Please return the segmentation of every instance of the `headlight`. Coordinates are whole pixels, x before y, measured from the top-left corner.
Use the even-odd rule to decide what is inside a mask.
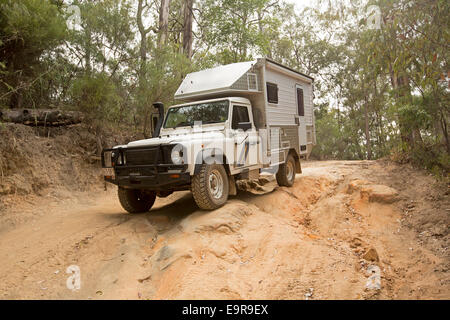
[[[112,151],[114,152],[111,152],[111,166],[114,166],[115,164],[117,152],[116,151]]]
[[[185,163],[184,158],[183,146],[179,144],[175,145],[177,146],[174,146],[171,152],[171,159],[174,164],[179,165],[183,164]]]
[[[119,151],[113,151],[111,155],[111,164],[112,162],[113,166],[115,165],[123,165],[122,160],[122,159],[121,155]]]

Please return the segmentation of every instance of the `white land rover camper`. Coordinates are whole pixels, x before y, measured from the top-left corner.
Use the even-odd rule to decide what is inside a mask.
[[[102,151],[102,165],[105,171],[105,181],[118,185],[119,199],[124,209],[131,213],[149,212],[157,196],[164,197],[175,191],[191,190],[198,206],[203,209],[214,209],[223,205],[230,195],[236,194],[236,180],[257,178],[262,170],[274,173],[280,186],[293,186],[296,173],[301,173],[300,159],[308,157],[315,142],[315,131],[313,107],[313,78],[298,72],[266,58],[254,61],[231,64],[188,74],[176,92],[175,98],[185,102],[168,108],[166,114],[161,103],[153,105],[160,111],[153,138],[129,143]]]

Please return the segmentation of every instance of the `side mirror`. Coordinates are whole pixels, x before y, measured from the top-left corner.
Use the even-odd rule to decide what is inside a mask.
[[[252,123],[250,122],[240,122],[237,127],[245,132],[246,131],[251,129],[252,127]]]

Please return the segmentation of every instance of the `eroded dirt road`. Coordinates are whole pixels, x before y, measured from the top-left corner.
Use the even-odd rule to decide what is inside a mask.
[[[352,161],[304,162],[302,175],[298,175],[293,188],[276,188],[272,181],[253,193],[241,192],[220,209],[210,212],[198,211],[189,192],[180,193],[158,200],[151,212],[141,215],[124,214],[112,189],[75,202],[62,202],[51,207],[37,205],[27,210],[38,217],[11,228],[0,229],[0,298],[7,299],[311,299],[450,299],[448,236],[449,214],[448,190],[436,187],[432,178],[409,169],[384,162]],[[74,291],[68,290],[66,269],[71,265],[79,266],[81,273],[81,289]],[[380,289],[376,289],[378,274]]]

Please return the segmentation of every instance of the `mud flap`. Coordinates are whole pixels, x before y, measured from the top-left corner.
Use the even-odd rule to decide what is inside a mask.
[[[234,176],[229,176],[229,195],[237,195],[237,191],[236,182]]]
[[[302,172],[301,166],[301,162],[300,159],[296,159],[298,158],[294,159],[297,161],[295,161],[296,165],[296,173],[301,174]]]

